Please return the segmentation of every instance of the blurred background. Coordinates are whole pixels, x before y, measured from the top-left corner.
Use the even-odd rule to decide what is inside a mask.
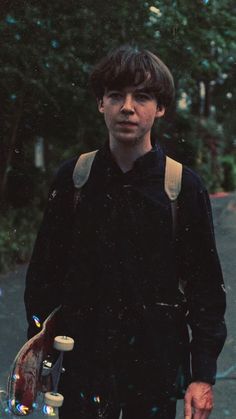
[[[128,42],[149,49],[156,54],[167,64],[174,76],[176,87],[176,101],[166,118],[154,128],[153,137],[160,141],[168,154],[195,169],[202,177],[210,192],[233,191],[236,186],[236,70],[235,62],[236,52],[236,4],[234,0],[181,0],[177,1],[161,0],[127,0],[107,2],[99,0],[50,0],[30,1],[1,1],[0,10],[0,255],[0,272],[6,271],[15,264],[28,261],[42,214],[49,187],[56,169],[64,160],[82,152],[98,148],[106,139],[107,135],[102,116],[97,111],[95,99],[89,89],[88,78],[93,65],[112,48]]]

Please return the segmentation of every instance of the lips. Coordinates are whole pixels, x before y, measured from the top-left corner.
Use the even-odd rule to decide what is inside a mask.
[[[130,121],[118,121],[118,124],[124,126],[137,126],[137,123]]]

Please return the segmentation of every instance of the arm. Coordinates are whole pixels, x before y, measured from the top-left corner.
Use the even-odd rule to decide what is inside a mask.
[[[30,338],[39,331],[34,322],[32,316],[36,315],[42,322],[53,309],[61,304],[62,300],[62,293],[63,281],[66,273],[68,252],[70,244],[70,233],[72,213],[71,202],[73,199],[73,190],[69,183],[64,181],[64,177],[60,173],[57,177],[50,190],[49,197],[43,219],[36,241],[26,277],[25,295],[24,295],[27,318],[29,326],[28,331],[28,337]]]
[[[188,309],[188,322],[191,328],[192,338],[190,346],[192,361],[192,383],[189,387],[186,394],[186,405],[188,406],[190,402],[196,406],[200,406],[199,397],[202,393],[201,402],[204,398],[206,387],[208,396],[205,408],[206,411],[212,408],[212,391],[211,386],[215,383],[217,358],[222,349],[226,336],[226,329],[224,320],[225,304],[225,295],[223,279],[215,242],[213,227],[211,207],[207,192],[198,179],[195,179],[195,185],[190,191],[185,193],[182,204],[184,207],[184,219],[181,226],[182,232],[180,236],[182,260],[180,264],[180,276],[186,283],[185,294],[187,299]],[[198,416],[203,418],[209,416]]]

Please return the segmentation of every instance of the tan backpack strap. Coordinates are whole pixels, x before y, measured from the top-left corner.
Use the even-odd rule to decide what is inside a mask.
[[[173,225],[172,227],[173,239],[177,238],[176,237],[177,219],[177,199],[181,189],[182,177],[182,172],[183,168],[181,164],[172,159],[167,156],[166,158],[165,179],[165,190],[171,202],[172,220]],[[180,279],[179,282],[179,289],[184,295],[185,282]]]
[[[164,185],[166,194],[167,194],[171,202],[171,206],[173,226],[173,236],[174,238],[176,234],[177,220],[177,199],[181,189],[182,177],[182,164],[174,160],[167,156],[166,158],[165,179],[165,183]]]
[[[167,156],[166,157],[165,178],[165,191],[171,201],[176,201],[180,192],[181,188],[182,178],[182,164],[174,160]]]
[[[80,189],[84,186],[87,181],[89,177],[92,165],[95,157],[98,150],[96,150],[91,152],[80,155],[80,156],[77,161],[73,172],[73,179],[74,185],[76,189]]]

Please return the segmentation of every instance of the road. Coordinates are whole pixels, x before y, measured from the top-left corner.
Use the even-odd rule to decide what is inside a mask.
[[[228,336],[224,347],[218,361],[218,378],[214,387],[215,401],[215,406],[210,419],[236,418],[236,399],[235,395],[236,375],[236,329],[235,325],[236,317],[236,285],[235,281],[236,263],[236,193],[227,196],[219,197],[214,197],[211,199],[213,211],[216,239],[218,251],[222,266],[227,294],[227,304],[226,319],[228,331]],[[183,419],[183,403],[179,401],[177,419]]]
[[[224,196],[214,197],[211,198],[213,210],[217,245],[222,265],[227,293],[228,305],[226,316],[228,331],[228,337],[224,348],[218,362],[218,378],[214,389],[215,395],[215,407],[210,419],[236,418],[236,399],[235,395],[236,375],[236,329],[235,325],[236,319],[236,283],[234,282],[236,269],[236,193]],[[26,266],[18,266],[14,271],[4,275],[0,275],[0,327],[1,335],[0,358],[0,390],[4,390],[6,386],[7,376],[10,366],[17,352],[26,339],[26,321],[23,300],[24,281],[26,269]],[[177,419],[183,419],[183,404],[180,400],[178,406]],[[35,419],[39,419],[45,416],[37,412],[31,416]],[[13,417],[15,416],[5,415],[1,409],[0,417]]]

